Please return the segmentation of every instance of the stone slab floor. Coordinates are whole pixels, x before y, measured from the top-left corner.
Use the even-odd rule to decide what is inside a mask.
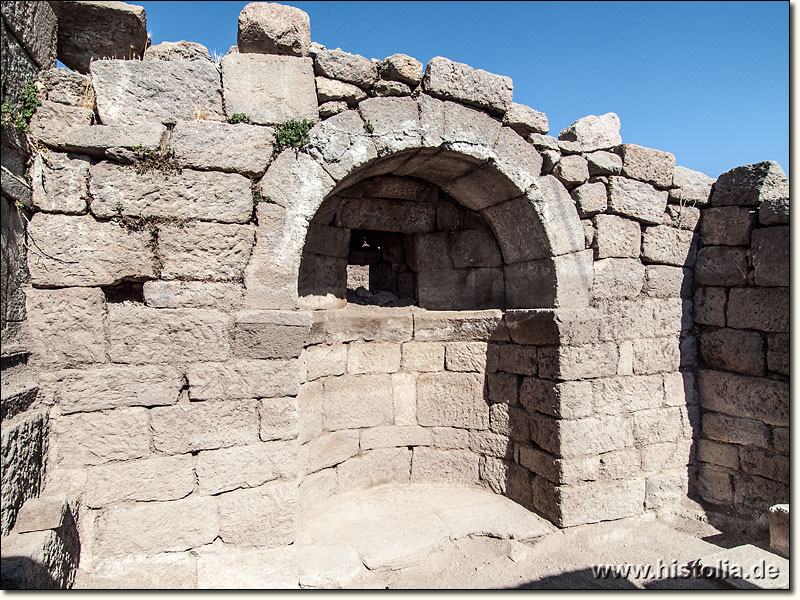
[[[681,565],[746,541],[729,539],[707,523],[684,518],[657,519],[651,516],[557,530],[546,520],[503,497],[481,490],[423,485],[381,487],[335,496],[314,505],[303,517],[297,542],[300,562],[300,583],[301,587],[362,589],[505,588],[568,589],[619,588],[717,589],[723,586],[711,580],[673,578],[666,569],[660,577],[629,577],[622,579],[597,579],[590,566],[600,564],[650,564]]]

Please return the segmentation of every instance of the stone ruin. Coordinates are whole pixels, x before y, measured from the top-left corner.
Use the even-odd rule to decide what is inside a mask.
[[[693,514],[725,528],[758,534],[769,528],[769,509],[789,496],[789,198],[787,178],[775,161],[739,167],[713,178],[677,165],[672,154],[623,142],[616,114],[583,117],[553,137],[544,114],[512,101],[512,80],[437,56],[426,67],[404,54],[373,60],[311,43],[308,15],[289,6],[250,3],[240,14],[238,43],[216,64],[199,43],[148,44],[143,9],[117,2],[2,2],[3,101],[21,104],[32,81],[40,103],[26,128],[2,119],[2,487],[3,587],[208,587],[226,584],[226,572],[258,565],[257,587],[298,586],[294,538],[307,507],[335,493],[390,483],[428,482],[480,487],[509,498],[562,528],[643,514]],[[788,527],[773,527],[774,546],[788,555]],[[773,509],[776,524],[789,511]],[[313,124],[303,141],[303,119]],[[71,69],[55,69],[56,56]]]

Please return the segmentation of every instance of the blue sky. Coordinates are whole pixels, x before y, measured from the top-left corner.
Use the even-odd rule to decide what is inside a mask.
[[[411,1],[335,2],[283,2],[300,8],[310,15],[312,41],[379,60],[396,52],[410,54],[425,64],[437,55],[513,78],[515,100],[548,114],[551,136],[584,115],[617,112],[622,122],[622,140],[674,153],[678,164],[716,176],[738,165],[774,159],[789,173],[789,2],[417,2]],[[134,2],[145,7],[152,42],[187,40],[198,42],[221,55],[236,42],[238,14],[246,2]]]

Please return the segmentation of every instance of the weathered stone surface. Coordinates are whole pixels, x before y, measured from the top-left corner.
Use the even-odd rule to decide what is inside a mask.
[[[593,278],[592,265],[592,250],[586,250],[549,259],[537,260],[504,267],[506,286],[506,299],[508,308],[575,308],[588,306],[591,293],[591,283]]]
[[[780,456],[771,451],[767,451],[759,448],[742,447],[739,453],[741,467],[742,471],[786,484],[789,484],[790,467],[788,457]]]
[[[107,325],[109,347],[108,354],[112,361],[129,364],[194,361],[201,360],[223,360],[228,357],[230,350],[228,338],[230,327],[229,317],[223,313],[212,310],[192,309],[181,309],[169,310],[149,308],[134,304],[112,304],[108,306]]]
[[[704,287],[697,286],[694,296],[694,319],[698,324],[722,327],[726,326],[726,315],[727,291],[725,288]]]
[[[151,503],[137,503],[110,508],[101,514],[95,526],[96,548],[104,557],[119,556],[140,553],[156,553],[166,551],[180,551],[211,543],[219,533],[219,524],[216,507],[216,499],[207,497],[193,496],[178,501]]]
[[[159,229],[158,242],[158,255],[162,262],[161,277],[165,279],[186,279],[220,281],[235,281],[241,278],[254,242],[254,229],[248,225],[233,225],[195,222],[184,226],[165,225]]]
[[[347,311],[330,311],[313,313],[314,323],[312,327],[312,336],[320,341],[332,344],[358,340],[371,341],[389,341],[402,342],[410,340],[414,334],[414,320],[411,315],[406,312],[391,312],[379,315],[372,312]]]
[[[379,231],[391,231],[405,233],[422,233],[434,231],[436,218],[435,205],[429,203],[377,198],[361,199],[353,199],[347,198],[343,202],[338,215],[338,225],[352,229],[365,229]]]
[[[247,223],[252,215],[253,205],[250,181],[241,175],[198,171],[185,169],[179,176],[153,172],[140,175],[132,168],[120,168],[107,162],[103,162],[90,167],[90,192],[93,199],[91,210],[94,215],[101,218],[109,218],[117,216],[148,217],[168,217],[239,223]]]
[[[770,508],[770,547],[780,553],[787,557],[789,556],[790,540],[790,529],[789,504],[779,504]]]
[[[305,544],[298,551],[299,583],[302,588],[323,589],[327,590],[344,588],[354,579],[365,572],[365,568],[361,559],[355,550],[348,546],[321,544]],[[300,495],[302,503],[303,494],[301,485]]]
[[[738,205],[743,206],[759,206],[763,204],[779,206],[784,203],[788,204],[789,193],[788,180],[780,165],[774,161],[767,161],[759,163],[737,167],[721,175],[716,181],[711,198],[711,205],[716,206]]]
[[[559,133],[558,140],[577,142],[579,152],[590,152],[616,146],[621,144],[619,117],[614,113],[607,113],[600,116],[590,115],[577,120]]]
[[[87,74],[93,61],[106,58],[140,59],[147,44],[147,31],[145,10],[141,7],[120,2],[54,2],[51,6],[58,19],[58,59],[70,68]]]
[[[408,373],[400,373],[391,375],[394,410],[394,421],[397,426],[416,426],[417,422],[416,413],[417,409],[416,404],[416,375]]]
[[[377,151],[375,145],[365,129],[365,125],[357,111],[346,111],[317,124],[309,133],[308,153],[321,164],[330,175],[337,181],[343,178],[357,168],[366,164],[377,157]]]
[[[619,356],[617,345],[613,343],[603,343],[601,344],[590,344],[579,346],[565,346],[557,347],[547,346],[539,348],[539,373],[541,377],[549,379],[572,380],[615,375]]]
[[[55,462],[62,468],[82,467],[86,465],[96,465],[116,460],[125,460],[144,457],[151,454],[149,418],[148,410],[144,408],[127,408],[104,412],[83,413],[62,417],[55,421],[53,428],[55,439]]]
[[[489,421],[489,413],[484,391],[483,379],[480,375],[465,373],[420,374],[417,383],[417,419],[422,426],[444,426],[477,429],[488,429]]]
[[[258,421],[255,402],[251,400],[224,399],[215,401],[195,402],[167,407],[156,407],[150,411],[150,426],[153,446],[156,450],[169,454],[186,453],[232,446],[258,443]]]
[[[179,120],[189,120],[200,118],[215,120],[224,120],[219,73],[213,63],[203,61],[183,62],[107,60],[98,60],[91,64],[92,80],[96,95],[97,108],[101,123],[108,125],[125,124],[131,125],[146,122],[174,123]]]
[[[134,367],[120,366],[110,366],[97,369],[71,369],[52,372],[42,379],[42,391],[57,402],[63,414],[93,411],[134,406],[154,406],[175,404],[178,400],[179,393],[183,383],[183,375],[171,367],[141,366]]]
[[[319,105],[319,115],[321,119],[326,119],[347,110],[348,106],[346,102],[342,101],[330,101]]]
[[[633,363],[634,373],[643,374],[675,371],[680,367],[681,359],[679,340],[674,338],[652,338],[654,339],[633,340],[633,351],[634,359]]]
[[[2,16],[15,38],[21,42],[28,54],[41,69],[55,68],[56,60],[57,18],[50,4],[33,3],[7,2],[2,5]],[[3,74],[11,75],[6,71],[4,58]],[[3,92],[7,91],[3,87]]]
[[[639,260],[630,258],[608,258],[595,261],[593,265],[594,275],[592,290],[593,297],[606,299],[621,298],[631,298],[639,295],[644,284],[645,268]]]
[[[94,109],[94,92],[89,77],[67,69],[51,68],[38,73],[36,86],[41,98],[52,102],[91,109]]]
[[[267,398],[261,399],[258,407],[259,421],[259,436],[261,440],[267,442],[277,440],[293,440],[298,438],[300,429],[299,416],[299,399],[292,397],[280,397],[278,398]]]
[[[32,203],[36,209],[45,212],[52,212],[78,214],[86,212],[88,193],[88,180],[89,160],[87,156],[55,153],[37,153],[31,168]]]
[[[637,222],[614,215],[598,214],[594,220],[596,231],[595,257],[600,259],[611,257],[622,257],[639,258],[641,246],[641,225]]]
[[[500,120],[487,114],[485,111],[455,102],[439,100],[426,94],[420,94],[417,100],[419,106],[420,122],[423,129],[423,142],[426,147],[439,147],[444,143],[454,151],[462,153],[462,156],[445,153],[436,154],[433,158],[436,163],[440,163],[442,158],[457,158],[457,164],[462,174],[493,155],[488,151],[496,142],[502,127]],[[454,179],[452,161],[446,161],[447,181]],[[441,185],[428,175],[427,179]],[[465,159],[463,155],[470,156],[473,160]],[[426,168],[427,162],[423,167],[423,173]],[[437,164],[437,170],[443,168]]]
[[[407,96],[411,95],[411,89],[407,84],[397,81],[392,81],[378,80],[373,87],[374,94],[379,97],[400,96]]]
[[[581,217],[588,217],[600,213],[605,212],[607,208],[607,195],[606,186],[601,182],[594,182],[581,185],[572,190],[571,194],[576,204],[578,212]]]
[[[790,220],[789,198],[788,195],[772,198],[768,197],[763,200],[759,207],[759,222],[764,225],[770,225],[789,224]]]
[[[700,209],[696,207],[670,204],[668,204],[664,218],[664,223],[679,228],[693,231],[697,229],[700,219]]]
[[[93,117],[93,113],[90,109],[82,107],[74,107],[45,100],[36,110],[30,122],[30,132],[35,139],[48,146],[58,149],[66,149],[66,139],[70,129],[91,125]]]
[[[496,75],[480,69],[474,69],[466,64],[454,62],[442,57],[433,57],[427,66],[423,78],[423,89],[432,95],[446,99],[450,99],[487,109],[492,112],[504,113],[508,110],[511,104],[513,90],[513,83],[509,77]]]
[[[542,165],[542,158],[537,151],[520,136],[507,127],[502,127],[499,133],[498,139],[494,147],[497,158],[493,160],[494,167],[501,173],[506,176],[516,189],[521,193],[527,191],[530,186],[536,182],[541,171]],[[496,182],[497,193],[499,196],[500,185]],[[493,178],[497,181],[497,177]]]
[[[662,377],[657,375],[627,376],[598,379],[592,382],[592,394],[594,411],[599,414],[623,415],[660,407],[664,399],[664,393],[662,383]]]
[[[393,54],[379,63],[378,69],[382,78],[406,83],[413,88],[419,85],[422,79],[423,69],[422,63],[412,57],[402,54]]]
[[[241,285],[237,283],[198,282],[186,281],[149,281],[144,283],[143,289],[145,301],[148,306],[155,308],[214,308],[225,311],[236,309],[242,304],[243,290]]]
[[[244,7],[238,17],[237,47],[241,53],[253,53],[298,56],[308,56],[311,42],[310,37],[310,20],[308,14],[297,8],[274,3],[252,2]]]
[[[503,265],[501,254],[493,235],[487,228],[480,230],[461,230],[450,233],[449,238],[453,264],[454,268],[485,267],[499,267]]]
[[[595,238],[595,230],[594,226],[590,220],[586,219],[580,221],[584,228],[585,248],[591,248]]]
[[[789,331],[789,299],[788,288],[735,288],[730,290],[727,308],[727,323],[729,327],[740,329],[757,329],[763,331],[780,333]]]
[[[253,488],[275,479],[293,477],[298,471],[298,448],[296,442],[278,441],[245,446],[198,452],[195,469],[200,494],[212,495],[240,488]]]
[[[754,283],[759,286],[789,286],[790,239],[789,226],[784,227],[771,227],[754,230],[752,236],[752,258],[754,269]]]
[[[271,128],[244,124],[229,124],[210,121],[180,121],[170,135],[170,145],[174,150],[178,159],[184,166],[202,170],[213,170],[239,173],[249,177],[260,177],[265,171],[273,153],[274,136]]]
[[[633,415],[633,428],[635,441],[641,444],[658,443],[675,441],[682,435],[682,424],[681,411],[679,407],[672,407],[668,408],[660,408],[652,410],[640,411]]]
[[[765,448],[769,448],[769,428],[760,422],[747,419],[741,419],[721,414],[708,412],[702,416],[702,430],[703,436],[709,439],[731,444],[735,444]]]
[[[435,372],[443,370],[445,351],[444,345],[436,343],[418,342],[408,342],[402,345],[402,369],[406,371],[427,372]]]
[[[197,573],[197,588],[202,589],[298,589],[298,576],[297,553],[294,546],[272,548],[246,549],[220,544],[218,548],[211,546],[207,552],[202,550],[198,552]]]
[[[641,513],[644,504],[645,490],[645,479],[634,479],[629,481],[611,482],[591,482],[569,486],[561,486],[554,489],[560,505],[559,515],[555,516],[557,524],[562,527],[627,517]],[[539,480],[534,485],[534,502],[538,501],[537,496],[542,493],[539,489],[543,482]],[[545,488],[552,484],[546,483]]]
[[[697,254],[694,272],[696,282],[701,285],[718,286],[734,286],[745,285],[748,280],[749,267],[747,256],[747,249],[742,247],[712,246],[704,246]]]
[[[662,223],[668,197],[667,192],[658,190],[647,183],[627,179],[623,177],[610,177],[608,188],[608,206],[611,212],[616,213],[636,219],[649,224],[658,224]]]
[[[510,373],[536,376],[538,369],[538,353],[536,347],[519,347],[512,345],[503,345],[498,348],[499,360],[498,361],[502,366],[503,371]]]
[[[503,125],[510,127],[522,137],[526,137],[532,133],[545,134],[549,131],[549,126],[547,116],[543,113],[535,110],[525,105],[511,102],[506,112],[503,117]]]
[[[337,466],[337,475],[339,488],[343,491],[372,488],[379,485],[390,484],[401,485],[406,484],[410,481],[411,461],[411,451],[406,448],[383,448],[369,451],[357,457],[352,458]]]
[[[597,151],[584,155],[588,162],[589,172],[591,176],[606,175],[619,175],[622,168],[622,159],[616,154],[604,151]]]
[[[694,265],[696,257],[696,240],[693,232],[665,226],[653,226],[644,228],[642,243],[642,258],[653,263],[690,267]]]
[[[477,483],[479,479],[479,456],[470,451],[458,450],[447,450],[435,448],[415,447],[413,451],[411,481],[442,482],[465,485]]]
[[[788,382],[701,369],[699,373],[699,391],[704,408],[746,419],[755,419],[771,425],[788,426]]]
[[[314,62],[315,69],[317,74],[333,79],[337,79],[345,82],[354,84],[365,89],[369,88],[378,78],[378,70],[376,65],[366,58],[345,52],[340,49],[324,50],[318,53]]]
[[[750,235],[756,220],[755,209],[739,206],[726,206],[724,207],[708,208],[704,210],[701,222],[701,235],[705,244],[713,245],[746,246],[750,244]]]
[[[360,446],[362,450],[367,450],[379,448],[389,448],[411,446],[429,446],[432,442],[432,436],[431,429],[417,426],[385,426],[361,430]]]
[[[676,166],[674,170],[673,187],[669,192],[670,196],[670,201],[685,204],[691,206],[704,206],[710,203],[711,188],[715,181],[714,179],[700,172],[691,170],[681,166]]]
[[[320,104],[331,101],[345,101],[349,106],[354,107],[361,101],[365,99],[368,95],[362,89],[355,85],[334,79],[330,79],[326,77],[316,76],[316,81],[317,97]]]
[[[213,62],[208,50],[205,46],[195,42],[181,41],[176,42],[163,42],[159,44],[148,46],[145,50],[142,61],[204,61]]]
[[[547,345],[555,344],[576,345],[598,341],[598,335],[600,314],[592,309],[565,309],[549,309],[515,310],[505,312],[506,320],[512,340],[518,344]]]
[[[767,363],[769,370],[777,372],[788,376],[790,364],[789,353],[790,346],[788,334],[773,334],[768,336],[768,340]]]
[[[327,380],[324,385],[325,393],[323,409],[323,421],[325,429],[330,431],[363,427],[372,427],[391,424],[393,420],[392,381],[388,375],[364,375],[340,377]]]
[[[191,589],[195,582],[197,569],[195,558],[190,552],[170,552],[153,556],[139,554],[123,557],[114,557],[98,561],[93,566],[91,576],[87,575],[83,585],[106,589]]]
[[[72,288],[61,290],[28,289],[26,294],[29,334],[33,352],[33,359],[41,364],[69,366],[81,364],[106,362],[106,347],[102,321],[103,295],[99,289]]]
[[[698,439],[698,461],[705,462],[733,469],[739,469],[738,447],[735,445],[721,443],[706,439]]]
[[[6,418],[2,431],[0,446],[3,468],[0,474],[2,478],[1,515],[0,522],[3,537],[10,532],[20,509],[28,499],[39,495],[43,486],[43,478],[49,443],[48,413],[41,411],[29,411],[12,421]]]
[[[190,385],[189,396],[194,400],[200,400],[222,398],[266,398],[296,395],[298,390],[298,366],[296,361],[276,360],[238,360],[233,362],[223,363],[200,363],[189,366],[187,376]]]
[[[347,347],[342,345],[338,346],[330,346],[318,345],[307,348],[304,353],[306,363],[307,375],[308,380],[312,381],[321,377],[342,375],[345,372],[347,363]]]
[[[166,127],[159,123],[142,123],[135,125],[95,125],[71,128],[65,136],[65,145],[68,150],[88,154],[95,157],[104,158],[107,150],[121,148],[130,150],[137,146],[143,146],[149,148],[159,148],[160,144],[166,133]]]
[[[691,298],[694,289],[693,282],[693,273],[691,269],[661,265],[647,265],[646,270],[644,292],[647,296],[658,298]]]
[[[457,342],[446,344],[446,367],[448,371],[473,372],[478,372],[482,373],[487,371],[491,372],[497,369],[496,358],[496,354],[493,361],[488,355],[488,345],[484,342]]]
[[[311,327],[311,315],[302,313],[279,311],[248,311],[236,313],[233,334],[233,352],[239,358],[294,358],[299,356],[308,339]]]
[[[330,433],[324,433],[316,437],[307,444],[301,447],[301,457],[307,474],[314,473],[328,467],[334,466],[354,456],[359,453],[359,441],[360,433],[356,430],[343,430]]]
[[[317,101],[312,59],[308,58],[259,54],[231,54],[225,56],[221,61],[225,106],[229,115],[240,113],[247,114],[252,122],[258,124],[281,124],[290,119],[300,120],[305,119],[315,122],[318,118]]]
[[[421,341],[503,341],[508,340],[508,332],[503,321],[502,311],[496,310],[486,310],[484,311],[440,311],[432,312],[422,311],[414,313],[414,340]]]
[[[569,190],[587,181],[589,178],[588,164],[585,158],[577,155],[564,156],[553,168],[552,174],[565,184]]]
[[[129,500],[142,501],[156,501],[175,500],[186,497],[192,492],[195,482],[192,459],[189,455],[164,457],[160,456],[138,460],[105,464],[88,469],[88,474],[85,501],[86,505],[92,508],[100,508]]]
[[[368,122],[372,129],[371,140],[381,156],[407,149],[417,148],[421,145],[422,135],[419,119],[419,110],[415,101],[410,98],[369,98],[359,103],[359,112],[364,122],[363,128]],[[398,160],[406,161],[401,156]]]
[[[380,373],[392,373],[400,370],[401,350],[397,343],[373,342],[366,343],[356,342],[348,345],[348,372],[355,374]]]
[[[675,157],[669,153],[632,144],[623,144],[614,149],[623,159],[622,175],[652,184],[660,188],[670,188],[673,184],[673,174],[675,166]]]

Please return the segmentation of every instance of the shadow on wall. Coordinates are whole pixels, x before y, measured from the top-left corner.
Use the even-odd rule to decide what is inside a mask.
[[[43,590],[62,589],[61,585],[52,577],[46,565],[25,556],[4,556],[0,561],[0,589],[9,590]]]

